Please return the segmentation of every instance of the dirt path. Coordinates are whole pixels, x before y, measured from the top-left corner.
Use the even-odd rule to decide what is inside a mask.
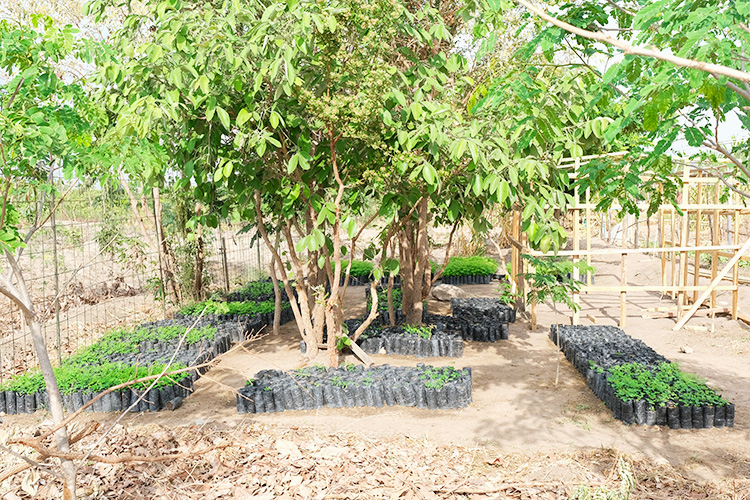
[[[737,405],[735,428],[688,431],[654,427],[626,426],[612,419],[611,414],[586,386],[585,381],[563,357],[559,385],[554,385],[558,350],[547,338],[550,323],[568,321],[548,307],[539,306],[539,329],[530,332],[528,323],[521,319],[511,326],[510,340],[487,344],[467,342],[462,358],[442,358],[426,361],[439,366],[473,367],[474,404],[462,410],[434,411],[400,407],[377,409],[327,409],[317,411],[254,415],[237,415],[233,391],[260,369],[291,369],[300,366],[299,337],[293,322],[283,326],[279,337],[270,336],[249,345],[246,352],[233,353],[196,384],[196,393],[176,412],[127,416],[123,421],[134,425],[156,423],[174,427],[194,423],[214,425],[219,429],[230,429],[251,422],[291,428],[304,427],[323,433],[356,432],[368,437],[394,437],[426,438],[439,444],[480,445],[503,452],[545,453],[574,452],[605,448],[646,455],[653,462],[673,465],[695,480],[750,478],[750,329],[725,318],[716,318],[713,332],[673,331],[674,319],[641,319],[641,308],[672,305],[672,300],[648,293],[628,295],[628,325],[625,332],[644,341],[666,357],[681,364],[686,370],[700,375]],[[599,324],[615,324],[619,314],[619,295],[583,296],[582,318],[591,313]],[[659,275],[659,260],[639,255],[628,264],[639,275],[628,281],[655,280]],[[346,299],[348,318],[364,314],[364,288],[350,286]],[[598,284],[619,278],[619,261],[595,261]],[[395,356],[374,356],[377,364],[412,365],[425,360]],[[496,284],[461,287],[475,296],[495,296]],[[31,424],[42,416],[7,417],[8,423]],[[448,305],[431,301],[430,311],[447,314]],[[711,319],[691,319],[690,326],[711,326]],[[692,348],[692,354],[679,353],[681,345]],[[114,420],[113,416],[92,415],[88,418]]]

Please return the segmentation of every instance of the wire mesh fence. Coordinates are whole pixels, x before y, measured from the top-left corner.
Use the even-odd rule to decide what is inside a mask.
[[[164,294],[163,268],[158,249],[144,242],[144,236],[132,220],[120,218],[116,220],[117,234],[112,236],[110,215],[101,212],[97,214],[99,220],[82,220],[81,213],[96,207],[73,208],[68,204],[67,211],[61,210],[35,233],[19,260],[37,314],[42,318],[42,329],[51,357],[59,360],[94,342],[110,329],[118,327],[131,327],[147,321],[168,317],[178,306],[169,294]],[[224,226],[214,230],[206,230],[203,236],[205,244],[204,282],[208,291],[232,289],[267,275],[271,257],[263,242],[255,238],[253,232],[242,233],[233,227]],[[23,314],[9,299],[0,296],[0,383],[13,375],[39,366]],[[186,251],[182,263],[188,267],[195,256]],[[167,235],[175,246],[179,246],[179,237]]]

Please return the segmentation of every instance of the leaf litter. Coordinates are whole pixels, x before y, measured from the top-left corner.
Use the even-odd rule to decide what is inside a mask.
[[[117,464],[89,462],[79,466],[78,482],[82,499],[180,499],[295,500],[299,499],[332,500],[384,499],[423,500],[461,499],[476,500],[497,499],[540,500],[569,498],[577,485],[617,487],[618,452],[606,449],[586,451],[530,454],[501,452],[493,448],[436,445],[428,440],[408,438],[374,439],[353,433],[322,434],[314,429],[257,424],[242,426],[230,431],[196,425],[174,428],[151,424],[140,426],[115,426],[97,452],[100,456],[112,456],[123,453],[145,456],[195,452],[229,444],[200,454],[164,462]],[[700,482],[686,477],[677,468],[645,457],[621,456],[629,463],[636,480],[636,488],[631,499],[750,499],[750,480],[742,478]],[[55,477],[48,472],[31,469],[0,484],[0,498],[7,500],[38,498],[57,498],[61,489]],[[76,446],[86,452],[102,434],[96,431]],[[16,458],[3,454],[3,469],[20,463]]]

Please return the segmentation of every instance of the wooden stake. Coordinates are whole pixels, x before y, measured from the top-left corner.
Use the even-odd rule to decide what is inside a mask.
[[[573,247],[574,251],[580,250],[580,210],[578,207],[580,194],[577,184],[574,189],[573,202]],[[573,325],[580,325],[580,320],[579,308],[580,306],[580,295],[578,291],[574,291],[572,299],[574,304],[573,313]],[[574,281],[578,282],[580,278],[580,271],[577,265],[580,260],[579,255],[574,255],[573,260],[574,266],[572,276]],[[581,161],[577,158],[575,162],[575,173],[577,178],[578,169]]]
[[[714,210],[713,215],[711,228],[712,236],[711,234],[712,241],[712,245],[716,245],[720,238],[719,233],[720,215],[718,210]],[[712,251],[712,265],[711,274],[712,280],[716,278],[717,270],[718,272],[719,260],[718,251]],[[714,200],[717,205],[720,201],[720,187],[718,181],[714,185]],[[711,306],[712,308],[716,307],[716,292],[714,291],[711,295]]]
[[[664,210],[661,208],[659,208],[658,213],[658,231],[659,235],[658,239],[660,249],[665,247],[666,236],[664,226],[665,225]],[[667,285],[666,269],[666,264],[667,254],[663,251],[660,256],[661,260],[661,271],[662,285],[665,286]]]
[[[688,265],[687,252],[681,251],[679,260],[680,274],[678,284],[682,286],[687,286],[687,273]],[[684,211],[681,219],[682,221],[681,227],[680,242],[681,247],[686,247],[689,235],[689,212]],[[683,170],[683,179],[682,204],[689,204],[689,168],[686,164]],[[682,291],[678,291],[678,304],[683,307],[687,302],[686,292]],[[681,313],[681,308],[677,310]]]
[[[699,209],[696,213],[695,240],[695,247],[701,247],[701,228],[702,210]],[[694,257],[694,267],[693,271],[694,277],[693,281],[695,286],[699,286],[700,278],[698,270],[700,269],[700,260],[701,252],[696,249]],[[702,202],[702,190],[703,184],[699,182],[697,186],[697,202],[700,206]],[[698,296],[698,292],[694,292],[692,298],[693,302],[697,300]],[[702,176],[702,172],[698,172],[698,178]]]
[[[675,225],[675,210],[672,206],[670,209],[670,246],[675,246],[675,238],[676,234]],[[672,286],[677,286],[676,267],[676,254],[673,250],[670,255],[671,271],[670,278],[670,282]],[[675,293],[670,293],[670,295],[673,299],[675,297]]]
[[[739,266],[737,262],[733,268],[732,280],[732,284],[734,287],[732,294],[732,320],[738,320],[738,288],[739,276]],[[735,244],[739,240],[740,215],[736,213],[733,218],[734,225],[733,240]],[[738,251],[736,255],[740,255],[743,253]]]
[[[624,290],[620,292],[620,319],[619,326],[624,329],[626,326],[626,293]],[[627,254],[623,254],[621,258],[621,286],[626,286],[627,282]],[[621,241],[621,247],[626,248],[627,244],[626,231],[623,231]],[[623,228],[627,228],[628,216],[626,213],[623,222]]]
[[[716,277],[705,291],[701,295],[686,314],[680,319],[673,329],[674,330],[679,330],[692,316],[696,312],[703,302],[717,286],[720,281],[739,260],[741,256],[750,250],[750,239],[748,239],[742,247],[732,259],[727,264]]]
[[[587,206],[585,210],[586,220],[586,251],[587,249],[586,262],[590,269],[591,266],[591,257],[590,253],[591,247],[591,226],[592,222],[591,217],[591,210],[589,206],[590,202],[590,188],[586,188],[586,204]],[[592,285],[592,275],[591,271],[587,271],[587,277],[586,282],[588,286]]]

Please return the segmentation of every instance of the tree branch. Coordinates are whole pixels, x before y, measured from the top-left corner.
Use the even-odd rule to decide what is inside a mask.
[[[621,49],[627,54],[649,57],[665,61],[681,67],[696,69],[710,73],[714,73],[750,83],[750,73],[741,71],[721,65],[689,59],[677,56],[655,49],[635,46],[623,40],[619,40],[600,32],[594,32],[573,26],[550,15],[527,0],[514,0],[514,1],[542,19],[564,30],[582,37],[603,42]]]
[[[634,18],[635,14],[635,13],[619,5],[612,0],[606,0],[608,4],[609,4],[621,12]]]
[[[750,192],[746,192],[741,190],[730,184],[726,178],[721,172],[716,169],[709,169],[701,167],[697,165],[691,165],[691,167],[702,172],[706,173],[710,175],[715,175],[727,188],[736,193],[746,198],[750,198]]]
[[[13,443],[21,444],[29,447],[40,453],[53,457],[69,460],[88,460],[103,463],[114,464],[128,462],[139,462],[152,463],[191,457],[198,455],[203,455],[211,451],[228,447],[232,443],[226,443],[195,451],[168,455],[154,456],[142,456],[127,454],[122,454],[115,456],[85,455],[80,453],[60,452],[50,449],[34,439],[26,438],[16,438]]]
[[[746,99],[750,101],[750,91],[743,89],[735,84],[729,81],[725,83],[726,87],[740,95]],[[718,76],[712,73],[712,76],[718,80],[719,80]]]
[[[720,153],[732,162],[738,168],[750,179],[750,170],[745,165],[723,146],[717,143],[715,144],[709,141],[703,141],[702,143],[703,145]]]

